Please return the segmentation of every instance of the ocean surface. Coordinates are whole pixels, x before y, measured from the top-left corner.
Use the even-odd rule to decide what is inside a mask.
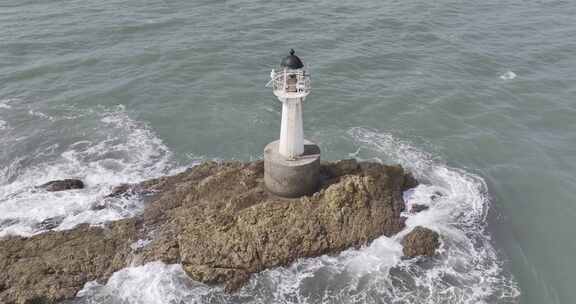
[[[408,218],[408,227],[396,237],[381,237],[368,246],[336,255],[302,260],[288,267],[269,270],[254,277],[238,294],[228,295],[219,287],[211,287],[187,279],[180,266],[155,263],[127,268],[114,274],[105,285],[90,281],[71,303],[464,303],[576,303],[576,263],[576,1],[544,0],[402,0],[313,1],[215,0],[97,0],[0,0],[0,236],[39,234],[49,228],[63,231],[81,223],[97,224],[138,214],[144,208],[139,200],[119,200],[102,211],[89,208],[115,185],[174,173],[205,160],[252,160],[260,158],[265,144],[279,137],[280,105],[266,86],[271,71],[291,47],[311,67],[313,89],[304,106],[305,136],[321,145],[324,159],[352,158],[403,164],[424,183],[404,194],[408,204],[429,204],[431,209]],[[400,236],[419,224],[442,234],[440,256],[428,261],[401,260]],[[34,186],[57,178],[81,178],[88,184],[85,190],[51,193],[34,190]],[[56,221],[56,227],[45,226],[46,220]]]

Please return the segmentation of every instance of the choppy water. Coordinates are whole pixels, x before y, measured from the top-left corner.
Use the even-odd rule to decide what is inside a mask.
[[[417,224],[432,228],[445,236],[440,257],[426,263],[400,260],[399,236],[379,239],[367,248],[347,251],[338,256],[303,260],[289,267],[265,271],[234,297],[187,279],[178,265],[151,264],[129,268],[115,274],[106,285],[88,284],[75,303],[573,303],[576,244],[572,237],[576,212],[576,2],[547,0],[427,1],[153,1],[117,0],[83,1],[0,0],[0,236],[11,234],[28,235],[43,232],[45,220],[56,220],[54,229],[67,229],[85,221],[94,224],[137,214],[142,206],[138,200],[116,201],[101,211],[89,208],[115,185],[172,173],[203,159],[254,159],[261,156],[263,145],[279,136],[280,106],[265,86],[270,70],[292,46],[313,69],[313,91],[304,107],[306,137],[319,143],[327,160],[351,157],[402,163],[427,183],[405,194],[408,203],[430,204],[431,210],[410,217],[404,234]],[[89,185],[85,190],[47,194],[32,187],[55,178],[80,177]]]

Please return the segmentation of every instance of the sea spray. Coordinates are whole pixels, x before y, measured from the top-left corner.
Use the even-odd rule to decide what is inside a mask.
[[[248,285],[235,294],[227,294],[219,287],[210,287],[193,281],[186,277],[179,265],[167,265],[157,262],[125,269],[115,274],[106,285],[88,284],[73,303],[152,303],[163,302],[212,303],[462,303],[518,303],[519,289],[511,275],[503,271],[500,260],[486,232],[486,216],[489,206],[486,186],[481,177],[442,164],[434,156],[419,150],[408,142],[400,140],[389,134],[363,128],[354,128],[347,133],[358,146],[357,157],[367,159],[382,159],[401,164],[413,172],[424,183],[404,194],[407,205],[422,204],[429,206],[428,210],[415,214],[407,212],[407,228],[393,237],[380,237],[364,248],[347,250],[335,256],[325,256],[301,260],[289,266],[266,270],[255,276]],[[416,226],[423,226],[441,233],[442,245],[435,258],[403,260],[400,239]]]
[[[30,155],[15,158],[6,166],[0,170],[0,236],[9,235],[31,235],[43,232],[48,227],[56,230],[69,229],[81,223],[97,224],[132,216],[141,211],[143,207],[138,197],[114,199],[107,201],[104,208],[93,208],[115,186],[122,183],[135,183],[148,179],[177,172],[181,169],[173,163],[171,152],[153,132],[143,123],[133,120],[123,106],[82,110],[72,109],[59,116],[50,116],[37,109],[27,111],[38,118],[51,117],[47,128],[39,131],[38,137],[43,132],[50,132],[57,122],[64,119],[76,119],[80,117],[94,121],[96,128],[91,136],[66,145],[54,143],[32,150]],[[80,178],[87,184],[86,189],[52,193],[39,190],[34,187],[54,179]],[[25,111],[25,107],[11,109]],[[50,221],[49,227],[43,224]]]

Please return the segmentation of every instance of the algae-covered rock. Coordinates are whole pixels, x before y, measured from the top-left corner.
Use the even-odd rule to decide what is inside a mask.
[[[72,230],[57,232],[49,232],[28,238],[12,237],[0,241],[0,297],[0,303],[24,303],[43,300],[48,304],[62,299],[74,297],[86,282],[97,279],[106,278],[116,271],[128,265],[128,241],[135,232],[135,226],[133,221],[124,221],[114,222],[109,229],[96,228],[82,225]]]
[[[436,251],[440,246],[439,237],[438,233],[426,228],[420,226],[416,226],[411,232],[406,235],[402,241],[403,248],[403,252],[404,256],[408,257],[427,256],[431,256],[435,255]]]
[[[78,189],[82,189],[84,188],[84,184],[81,180],[75,179],[66,179],[62,180],[56,180],[48,182],[37,187],[47,191],[52,192],[62,191],[69,190]]]
[[[348,248],[362,246],[382,235],[392,236],[404,228],[402,192],[410,178],[400,166],[389,166],[376,163],[359,163],[352,160],[322,164],[323,179],[321,188],[313,195],[294,199],[276,197],[265,190],[263,183],[263,162],[259,161],[249,163],[231,162],[207,162],[176,175],[118,188],[106,199],[145,192],[150,195],[144,212],[136,217],[110,223],[104,227],[79,226],[69,231],[48,232],[28,238],[10,237],[0,240],[0,303],[21,303],[38,299],[50,303],[73,297],[88,281],[97,280],[104,283],[112,273],[124,267],[160,260],[166,263],[181,263],[186,273],[195,280],[211,284],[225,284],[227,290],[232,291],[239,288],[249,279],[251,274],[273,267],[287,265],[299,258],[336,253]]]

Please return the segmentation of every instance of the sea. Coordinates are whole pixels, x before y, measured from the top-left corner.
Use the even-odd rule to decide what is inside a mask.
[[[379,238],[364,247],[329,256],[306,259],[257,274],[236,294],[226,294],[221,286],[209,286],[189,279],[178,264],[151,263],[131,266],[113,274],[107,282],[89,282],[69,304],[236,303],[576,303],[576,16],[576,0],[283,0],[51,0],[0,0],[0,237],[34,235],[50,230],[67,230],[81,223],[96,225],[140,214],[144,206],[138,199],[119,199],[101,211],[89,208],[119,183],[131,183],[178,172],[206,160],[256,160],[262,158],[264,146],[280,136],[281,105],[267,85],[271,72],[292,47],[310,69],[313,90],[304,103],[304,131],[306,138],[319,144],[324,161],[349,158],[403,165],[421,181],[421,185],[404,193],[406,204],[427,204],[431,209],[417,214],[406,213],[408,227],[397,236]],[[402,260],[401,236],[417,226],[425,226],[441,234],[441,246],[436,258]],[[86,189],[51,193],[39,191],[34,186],[61,178],[81,178],[86,184]]]

